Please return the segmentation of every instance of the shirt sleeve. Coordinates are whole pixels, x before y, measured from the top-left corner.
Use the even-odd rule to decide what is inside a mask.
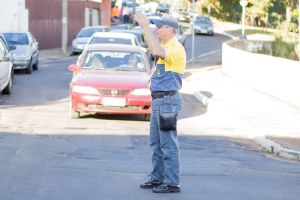
[[[176,72],[181,74],[184,73],[185,67],[186,57],[184,49],[181,48],[177,46],[170,46],[166,48],[165,53],[166,56],[164,60],[165,68],[166,71],[171,71]]]

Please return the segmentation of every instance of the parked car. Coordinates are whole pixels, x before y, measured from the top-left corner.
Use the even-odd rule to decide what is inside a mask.
[[[170,13],[171,5],[166,3],[159,3],[156,9],[156,13],[158,14],[165,13]]]
[[[178,21],[186,22],[190,22],[190,18],[188,10],[183,8],[178,8],[174,11],[177,13],[178,17],[178,19],[177,17]]]
[[[95,113],[118,114],[142,114],[148,119],[151,112],[151,94],[148,88],[150,77],[150,68],[148,60],[145,54],[139,47],[127,45],[111,44],[92,44],[87,46],[79,58],[77,65],[71,65],[67,68],[73,72],[73,77],[70,83],[70,118],[79,118],[82,113]],[[134,56],[134,62],[129,61]]]
[[[117,32],[100,32],[93,34],[89,41],[86,43],[89,44],[103,43],[116,44],[123,44],[137,46],[141,46],[141,45],[135,35],[131,33]]]
[[[85,46],[87,42],[90,38],[95,32],[106,32],[110,30],[110,28],[106,26],[91,26],[89,27],[85,27],[81,29],[73,40],[72,43],[72,47],[71,54],[81,53],[85,47]]]
[[[25,73],[30,74],[32,73],[32,70],[37,70],[38,68],[39,61],[38,60],[39,56],[39,52],[38,43],[35,37],[29,32],[5,32],[3,34],[8,44],[16,47],[17,48],[11,51],[10,51],[12,58],[13,68],[17,70],[20,69],[25,70]]]
[[[12,92],[13,76],[14,78],[13,64],[12,64],[9,52],[9,48],[6,41],[4,36],[1,33],[0,35],[0,93],[6,94],[10,94]]]
[[[117,32],[128,33],[135,35],[142,47],[147,48],[148,48],[148,45],[143,34],[144,33],[138,30],[113,30],[113,32]]]
[[[203,34],[214,35],[213,23],[212,22],[210,18],[205,16],[198,16],[194,19],[193,24],[194,22],[194,33],[196,34],[198,33]]]
[[[185,41],[186,37],[184,31],[184,29],[180,24],[177,30],[176,35],[176,36],[179,42],[184,46],[185,46]]]
[[[119,24],[117,25],[113,25],[111,28],[111,30],[128,30],[132,29],[132,24]]]

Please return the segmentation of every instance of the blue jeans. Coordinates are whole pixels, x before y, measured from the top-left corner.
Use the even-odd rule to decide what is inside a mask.
[[[150,122],[150,147],[152,150],[152,161],[153,169],[151,173],[151,179],[154,180],[162,181],[166,184],[172,186],[179,186],[180,164],[180,158],[178,141],[177,132],[176,130],[163,131],[159,129],[159,113],[162,106],[170,104],[175,107],[176,112],[179,114],[182,108],[182,99],[180,93],[170,96],[166,96],[163,98],[159,98],[152,100],[152,112]]]

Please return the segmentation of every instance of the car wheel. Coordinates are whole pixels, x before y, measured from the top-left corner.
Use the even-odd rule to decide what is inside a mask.
[[[145,114],[145,121],[150,121],[151,115],[152,114]]]
[[[36,62],[33,66],[33,70],[38,70],[39,64],[38,58]]]
[[[7,95],[11,94],[12,90],[13,78],[14,73],[13,75],[13,71],[12,69],[8,84],[7,85],[2,92],[3,94],[7,94]]]
[[[71,119],[76,119],[80,118],[80,112],[76,111],[74,111],[72,107],[72,103],[70,99],[69,106],[69,115]]]
[[[30,63],[25,70],[26,75],[27,74],[31,74],[32,72],[32,67],[33,69],[32,64],[30,61]]]

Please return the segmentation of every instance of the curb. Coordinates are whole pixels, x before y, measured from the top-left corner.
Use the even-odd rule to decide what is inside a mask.
[[[289,159],[296,160],[300,161],[300,151],[289,149],[283,147],[279,144],[269,139],[267,139],[266,135],[262,135],[264,136],[258,136],[253,138],[253,141],[264,149],[271,153],[280,157]],[[210,99],[205,95],[199,91],[195,91],[194,89],[193,95],[200,103],[207,107],[209,103]]]
[[[258,137],[255,137],[254,140],[255,142],[265,149],[271,153],[276,155],[280,157],[296,160],[300,161],[300,151],[291,150],[291,149],[284,148],[280,145],[271,140],[266,138],[266,136],[262,136]]]
[[[209,98],[203,94],[199,91],[197,91],[193,93],[193,96],[206,107],[208,106],[209,102]]]

